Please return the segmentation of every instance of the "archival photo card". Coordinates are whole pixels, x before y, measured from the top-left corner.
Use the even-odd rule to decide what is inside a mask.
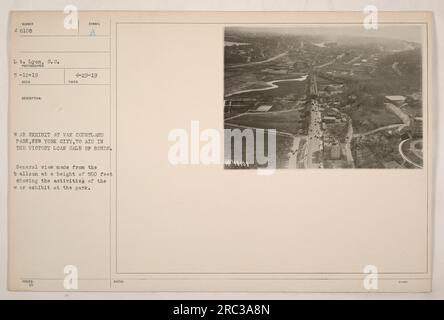
[[[228,292],[425,292],[431,291],[433,246],[431,138],[432,86],[432,14],[425,12],[378,12],[378,22],[367,25],[363,12],[225,12],[73,11],[66,13],[62,11],[17,11],[10,14],[8,45],[9,61],[8,168],[8,289],[13,291]]]

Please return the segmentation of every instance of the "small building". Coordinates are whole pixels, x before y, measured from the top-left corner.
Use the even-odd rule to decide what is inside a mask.
[[[263,105],[259,106],[256,110],[258,112],[265,112],[269,111],[272,107],[272,105]]]
[[[332,116],[324,116],[323,119],[324,122],[327,123],[335,123],[336,121],[336,117]]]
[[[410,125],[411,132],[413,137],[417,137],[416,138],[424,136],[423,135],[423,119],[420,117],[416,117],[411,120]]]
[[[409,132],[405,132],[401,134],[401,140],[406,140],[411,138],[411,136]]]
[[[385,97],[388,101],[389,102],[399,106],[403,104],[405,102],[406,98],[406,97],[398,95],[394,95],[392,96],[387,96]]]

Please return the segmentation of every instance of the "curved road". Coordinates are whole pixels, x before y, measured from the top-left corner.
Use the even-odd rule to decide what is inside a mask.
[[[390,129],[394,129],[398,128],[398,130],[400,130],[407,125],[404,124],[391,124],[393,125],[389,125],[377,128],[363,133],[359,133],[353,134],[353,138],[365,136],[371,134],[381,131]]]
[[[408,158],[404,153],[402,149],[403,146],[405,142],[406,142],[412,139],[409,138],[402,141],[401,142],[399,145],[399,152],[402,158],[409,163],[414,166],[418,168],[423,168],[421,167],[423,166],[419,165]]]

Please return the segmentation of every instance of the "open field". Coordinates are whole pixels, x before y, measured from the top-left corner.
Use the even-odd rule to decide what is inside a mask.
[[[293,138],[279,135],[276,135],[276,169],[286,168],[288,166],[288,162],[293,144]],[[243,163],[225,163],[225,168],[230,169],[252,169],[263,168],[266,166],[261,166],[255,161],[252,163],[246,163],[247,153],[251,156],[256,160],[256,130],[253,129],[254,135],[254,148],[250,148],[250,150],[244,147],[242,150],[242,155]],[[265,149],[264,153],[267,154],[268,150],[268,139],[265,137],[264,142]],[[237,129],[237,127],[225,124],[224,129]],[[234,144],[231,144],[231,155],[235,154],[234,153]],[[243,144],[245,144],[245,139],[243,139]],[[242,131],[244,130],[240,129]]]
[[[306,135],[306,121],[300,111],[295,110],[291,111],[282,113],[249,113],[233,119],[228,120],[228,123],[252,127],[256,128],[271,129],[275,129],[278,131],[287,132],[296,135]]]
[[[354,131],[357,133],[362,133],[368,131],[373,130],[377,128],[386,126],[394,124],[402,124],[402,121],[393,113],[386,109],[382,104],[380,108],[371,107],[364,105],[349,108],[344,111],[351,117],[353,124]]]

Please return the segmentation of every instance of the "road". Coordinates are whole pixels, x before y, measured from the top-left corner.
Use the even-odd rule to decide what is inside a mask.
[[[318,93],[317,82],[316,76],[312,69],[311,69],[309,73],[308,84],[308,93],[312,98],[310,102],[310,122],[308,128],[308,137],[306,147],[304,151],[304,168],[322,168],[323,166],[322,159],[317,159],[320,161],[314,161],[314,158],[317,152],[321,152],[323,147],[322,128],[321,129],[322,118],[319,103],[316,97]]]
[[[319,109],[319,103],[314,98],[311,102],[310,121],[308,132],[308,136],[306,153],[305,166],[307,168],[322,168],[322,161],[318,162],[314,161],[315,152],[322,151],[323,145],[322,141],[321,118],[321,113]]]
[[[242,67],[257,65],[273,61],[282,57],[286,56],[288,53],[288,51],[281,53],[268,59],[260,61],[247,63],[232,65],[225,67],[228,69]]]
[[[363,133],[359,133],[353,134],[353,137],[356,138],[368,135],[382,131],[392,129],[398,129],[398,131],[399,131],[407,125],[405,124],[391,124],[393,125],[389,125],[377,128]]]
[[[319,69],[325,67],[334,63],[337,61],[337,58],[334,59],[325,63],[321,65],[315,66],[312,68]]]
[[[409,138],[402,141],[401,142],[399,145],[399,152],[402,158],[407,162],[417,168],[422,168],[422,166],[416,163],[407,157],[404,153],[402,149],[403,145],[408,141],[412,139]],[[415,140],[413,143],[416,142]]]
[[[350,61],[344,63],[347,65],[351,64],[360,59],[361,59],[362,55],[362,54],[359,55],[351,59]]]
[[[353,130],[352,121],[350,118],[348,121],[348,130],[346,138],[345,151],[345,153],[348,164],[354,167],[354,161],[351,149],[351,144],[353,137]]]

